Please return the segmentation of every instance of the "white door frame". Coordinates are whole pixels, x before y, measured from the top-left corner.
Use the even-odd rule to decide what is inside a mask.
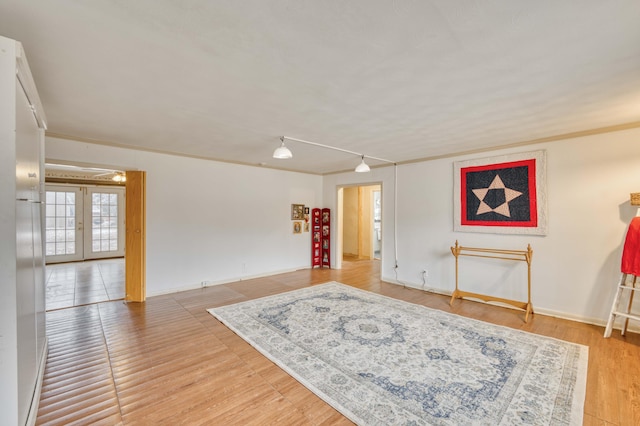
[[[348,186],[338,186],[336,192],[336,229],[334,233],[336,237],[335,236],[334,265],[334,269],[342,269],[343,251],[343,234],[344,220],[343,216],[344,212],[344,188]]]
[[[336,228],[334,234],[336,235],[335,240],[335,247],[334,269],[342,269],[343,247],[344,207],[344,188],[375,186],[380,186],[380,192],[381,206],[383,202],[384,186],[382,181],[376,182],[338,185],[336,187]],[[383,212],[381,208],[381,231],[384,221]],[[381,246],[380,253],[380,260],[382,261],[384,254]]]

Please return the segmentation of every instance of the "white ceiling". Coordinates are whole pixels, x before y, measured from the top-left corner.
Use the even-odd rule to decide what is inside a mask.
[[[242,163],[318,173],[352,169],[360,162],[356,156],[288,141],[294,156],[292,160],[275,160],[271,156],[282,135],[334,146],[398,162],[488,148],[592,129],[640,122],[640,0],[495,0],[491,1],[417,0],[282,1],[270,0],[0,0],[0,35],[22,41],[48,118],[50,134]]]

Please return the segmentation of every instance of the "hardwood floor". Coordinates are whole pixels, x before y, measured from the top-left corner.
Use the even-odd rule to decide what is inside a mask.
[[[47,314],[49,350],[37,421],[41,425],[95,424],[100,425],[217,424],[339,425],[352,423],[272,363],[206,312],[207,308],[238,302],[333,280],[399,299],[489,322],[586,345],[590,348],[584,425],[640,425],[640,335],[631,333],[624,337],[616,329],[610,339],[602,338],[604,328],[535,314],[525,325],[522,312],[460,299],[449,308],[449,298],[379,281],[379,261],[344,262],[342,270],[317,269],[301,271],[150,298],[144,303],[107,302],[58,310]]]

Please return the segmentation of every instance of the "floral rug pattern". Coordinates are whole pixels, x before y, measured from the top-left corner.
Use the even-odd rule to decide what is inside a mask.
[[[489,324],[353,288],[333,282],[236,304],[210,309],[210,313],[303,384],[353,421],[362,425],[528,425],[565,425],[582,424],[588,347]]]

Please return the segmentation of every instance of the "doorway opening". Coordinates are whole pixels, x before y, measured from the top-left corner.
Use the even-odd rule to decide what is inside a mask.
[[[46,184],[45,191],[50,189],[49,200],[54,201],[42,223],[45,230],[47,289],[47,310],[49,310],[49,299],[60,292],[75,293],[92,293],[95,289],[87,289],[88,283],[81,281],[99,275],[107,288],[111,286],[111,292],[107,291],[108,300],[121,299],[122,291],[126,302],[143,302],[146,298],[146,171],[106,169],[102,165],[84,164],[74,164],[57,160],[45,162]],[[67,287],[63,291],[59,285],[49,285],[55,267],[62,269],[66,264],[77,269],[69,271],[59,271],[57,275],[66,284],[78,278],[78,283],[82,283],[82,290]],[[95,298],[85,298],[82,303],[67,294],[67,307],[77,304],[96,303]],[[77,265],[99,262],[93,270],[79,272]]]
[[[125,187],[111,186],[63,184],[47,184],[45,188],[45,244],[46,276],[46,310],[51,310],[125,298],[125,219],[124,215]]]
[[[367,260],[382,260],[382,189],[381,184],[371,184],[359,186],[343,187],[338,189],[337,230],[338,235],[337,242],[337,252],[336,267],[340,268],[343,261],[348,262]]]

